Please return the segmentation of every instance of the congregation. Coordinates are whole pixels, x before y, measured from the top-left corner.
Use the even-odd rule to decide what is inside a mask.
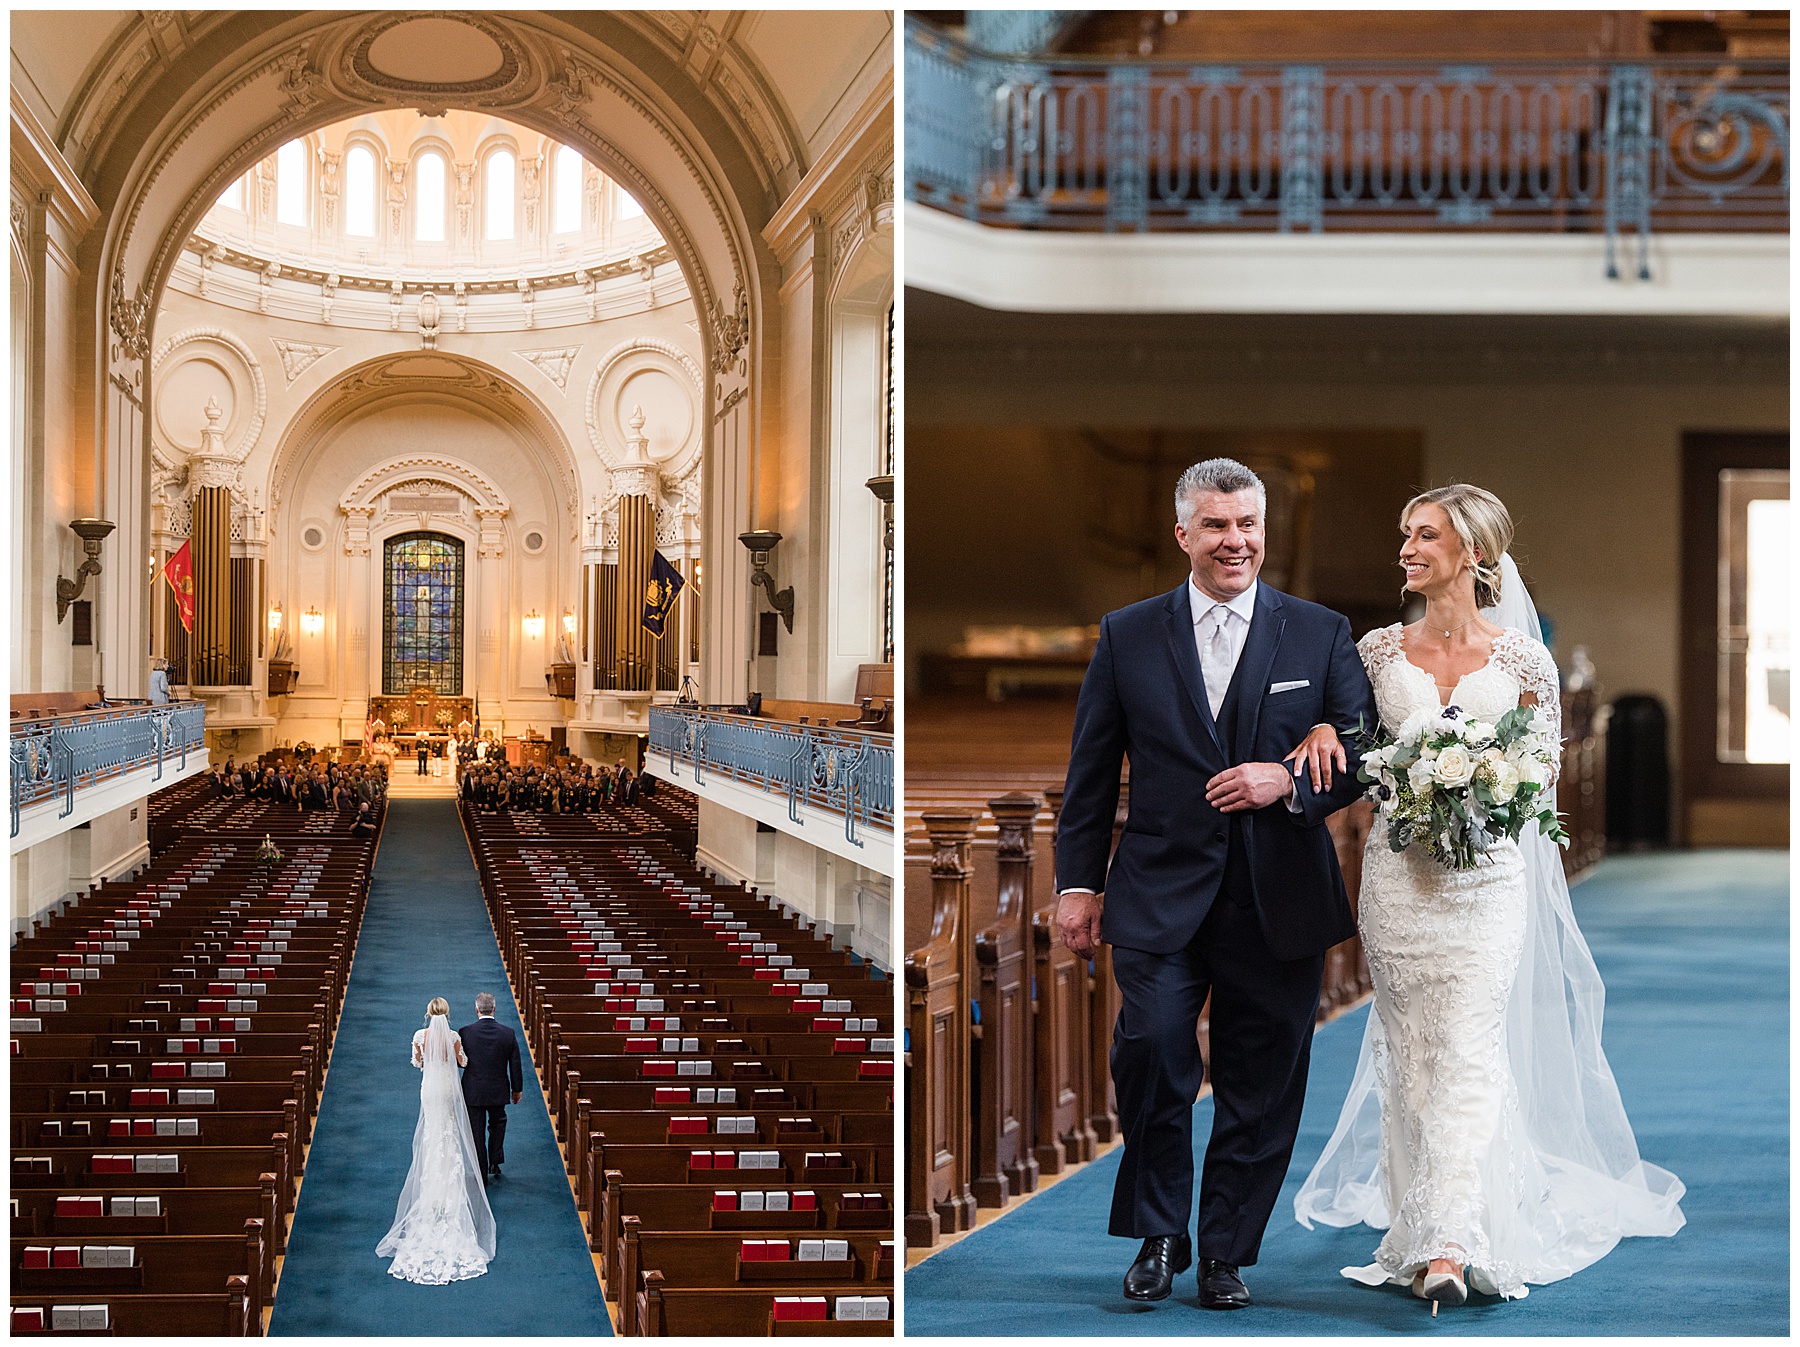
[[[631,805],[654,793],[654,777],[635,773],[621,762],[609,769],[581,762],[578,767],[565,758],[565,765],[543,768],[490,763],[469,765],[463,773],[458,795],[464,802],[488,812],[521,809],[550,813],[591,813],[612,805]]]

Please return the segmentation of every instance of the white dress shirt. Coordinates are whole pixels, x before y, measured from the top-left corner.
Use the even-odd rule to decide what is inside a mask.
[[[1196,644],[1210,707],[1216,718],[1246,643],[1254,611],[1259,581],[1254,580],[1242,593],[1226,603],[1221,603],[1199,589],[1190,574],[1188,581],[1188,594]],[[1285,799],[1286,809],[1295,814],[1302,812],[1297,789],[1290,789]],[[1093,893],[1092,889],[1068,888],[1060,893]]]
[[[1226,602],[1220,602],[1201,591],[1190,574],[1188,581],[1188,595],[1196,643],[1210,708],[1216,719],[1246,642],[1254,613],[1259,581],[1254,580],[1241,594]]]

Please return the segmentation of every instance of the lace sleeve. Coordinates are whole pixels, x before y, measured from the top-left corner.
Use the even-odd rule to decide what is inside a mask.
[[[1357,644],[1358,652],[1371,679],[1380,671],[1402,655],[1402,627],[1397,624],[1369,631]]]
[[[422,1049],[424,1030],[415,1032],[412,1042],[412,1064],[418,1068],[423,1068],[423,1054]]]
[[[1540,727],[1560,741],[1561,737],[1560,679],[1553,659],[1542,643],[1509,629],[1495,648],[1495,663],[1518,680],[1522,696],[1529,694],[1535,697]]]

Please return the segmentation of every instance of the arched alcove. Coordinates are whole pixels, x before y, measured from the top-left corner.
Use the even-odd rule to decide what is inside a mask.
[[[756,317],[774,271],[757,229],[773,207],[767,145],[712,106],[686,70],[643,37],[641,20],[603,14],[460,14],[429,22],[463,24],[501,54],[497,68],[479,78],[434,85],[382,66],[375,40],[426,19],[389,12],[337,16],[236,13],[211,22],[211,38],[182,52],[155,83],[111,104],[96,91],[83,101],[74,118],[94,153],[108,228],[89,242],[97,363],[92,384],[105,499],[136,500],[148,483],[147,440],[139,425],[143,399],[157,396],[153,375],[143,371],[159,299],[188,236],[225,186],[282,144],[343,118],[397,103],[493,112],[572,146],[630,193],[666,240],[695,301],[704,378],[699,419],[708,488],[708,558],[706,674],[716,697],[741,695],[744,625],[735,618],[747,602],[747,558],[732,540],[748,520],[748,478],[765,409]],[[133,605],[119,605],[114,645],[148,648]],[[149,521],[121,520],[120,546],[137,550]]]

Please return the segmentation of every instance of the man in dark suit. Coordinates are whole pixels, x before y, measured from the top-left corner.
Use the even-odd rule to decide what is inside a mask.
[[[1162,1300],[1195,1253],[1187,1232],[1193,1206],[1192,1109],[1204,1076],[1195,1026],[1209,992],[1214,1123],[1202,1175],[1198,1222],[1199,1298],[1207,1309],[1235,1309],[1251,1302],[1237,1269],[1254,1263],[1292,1152],[1304,1094],[1325,951],[1357,931],[1324,819],[1359,795],[1355,754],[1335,779],[1298,777],[1282,761],[1316,723],[1331,723],[1348,745],[1353,728],[1375,721],[1371,689],[1344,616],[1261,585],[1266,495],[1258,477],[1231,459],[1213,459],[1190,467],[1177,486],[1177,537],[1192,572],[1176,591],[1108,614],[1081,690],[1056,848],[1058,924],[1065,943],[1081,958],[1108,942],[1122,1001],[1110,1057],[1125,1146],[1110,1217],[1110,1233],[1145,1241],[1124,1282],[1127,1298]],[[1129,817],[1109,865],[1122,762],[1130,761]]]
[[[459,1030],[467,1060],[461,1084],[469,1114],[476,1154],[485,1180],[502,1177],[507,1102],[518,1103],[522,1094],[523,1080],[521,1055],[515,1031],[494,1019],[495,997],[486,991],[476,996],[477,1021]]]

